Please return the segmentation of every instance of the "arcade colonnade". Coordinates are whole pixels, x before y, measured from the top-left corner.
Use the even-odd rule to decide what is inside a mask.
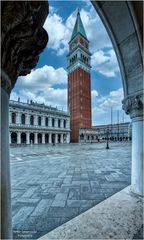
[[[2,212],[2,234],[1,239],[12,239],[12,228],[11,205],[10,173],[9,152],[9,99],[11,91],[17,80],[18,76],[26,75],[35,67],[41,53],[46,46],[48,39],[48,35],[42,26],[43,25],[48,14],[48,1],[1,1],[2,15],[2,25],[1,44],[2,48],[1,59],[2,74],[1,79],[1,111],[2,115],[1,124],[2,149],[1,166],[1,170],[2,174],[1,178]],[[123,108],[130,116],[132,120],[132,161],[131,184],[131,190],[137,194],[143,196],[143,103],[142,52],[143,9],[143,1],[92,1],[93,5],[99,14],[111,38],[119,63],[123,79],[124,98],[123,103]]]
[[[17,131],[19,132],[9,132],[9,136],[10,144],[15,144],[19,145],[24,144],[30,145],[35,144],[35,145],[40,144],[56,144],[61,143],[61,144],[65,143],[69,143],[70,141],[70,134],[68,133],[46,133],[36,132],[32,132],[26,131],[28,132]]]
[[[19,98],[18,101],[10,101],[9,106],[9,143],[12,144],[48,144],[69,143],[70,139],[70,116],[68,112],[60,110],[56,108],[43,104],[39,104],[32,101],[26,103],[20,102]]]

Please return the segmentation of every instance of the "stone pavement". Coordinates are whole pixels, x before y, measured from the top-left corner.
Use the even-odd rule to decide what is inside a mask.
[[[125,142],[110,143],[110,150],[105,150],[105,143],[95,144],[77,144],[50,146],[33,146],[10,148],[11,164],[12,203],[13,227],[14,239],[33,239],[38,238],[43,235],[97,204],[130,184],[131,165],[130,161],[131,157],[131,143]]]

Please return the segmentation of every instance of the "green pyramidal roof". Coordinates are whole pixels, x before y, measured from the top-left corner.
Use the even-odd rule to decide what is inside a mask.
[[[75,24],[71,38],[71,41],[79,32],[86,40],[87,38],[86,33],[81,19],[79,11],[78,10],[76,22]]]

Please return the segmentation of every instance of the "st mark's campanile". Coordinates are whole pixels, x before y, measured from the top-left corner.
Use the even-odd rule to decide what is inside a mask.
[[[89,43],[86,34],[80,15],[79,11],[78,11],[76,20],[75,24],[69,44],[69,54],[67,55],[68,61],[68,105],[70,113],[70,118],[71,138],[71,142],[78,142],[79,138],[79,128],[91,128],[91,89],[90,60]]]

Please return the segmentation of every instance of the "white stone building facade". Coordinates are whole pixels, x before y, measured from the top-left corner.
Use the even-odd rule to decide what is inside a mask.
[[[87,143],[92,142],[99,142],[107,140],[107,139],[113,141],[125,141],[132,140],[132,126],[130,122],[125,122],[125,123],[102,125],[93,126],[91,129],[87,129],[81,128],[79,131],[79,142],[83,142]]]
[[[14,101],[10,100],[9,105],[9,143],[18,145],[25,144],[29,145],[30,144],[61,144],[70,142],[70,117],[69,113],[50,106],[46,106],[45,104],[39,104],[32,101],[26,103],[20,102],[19,98],[18,101]]]

